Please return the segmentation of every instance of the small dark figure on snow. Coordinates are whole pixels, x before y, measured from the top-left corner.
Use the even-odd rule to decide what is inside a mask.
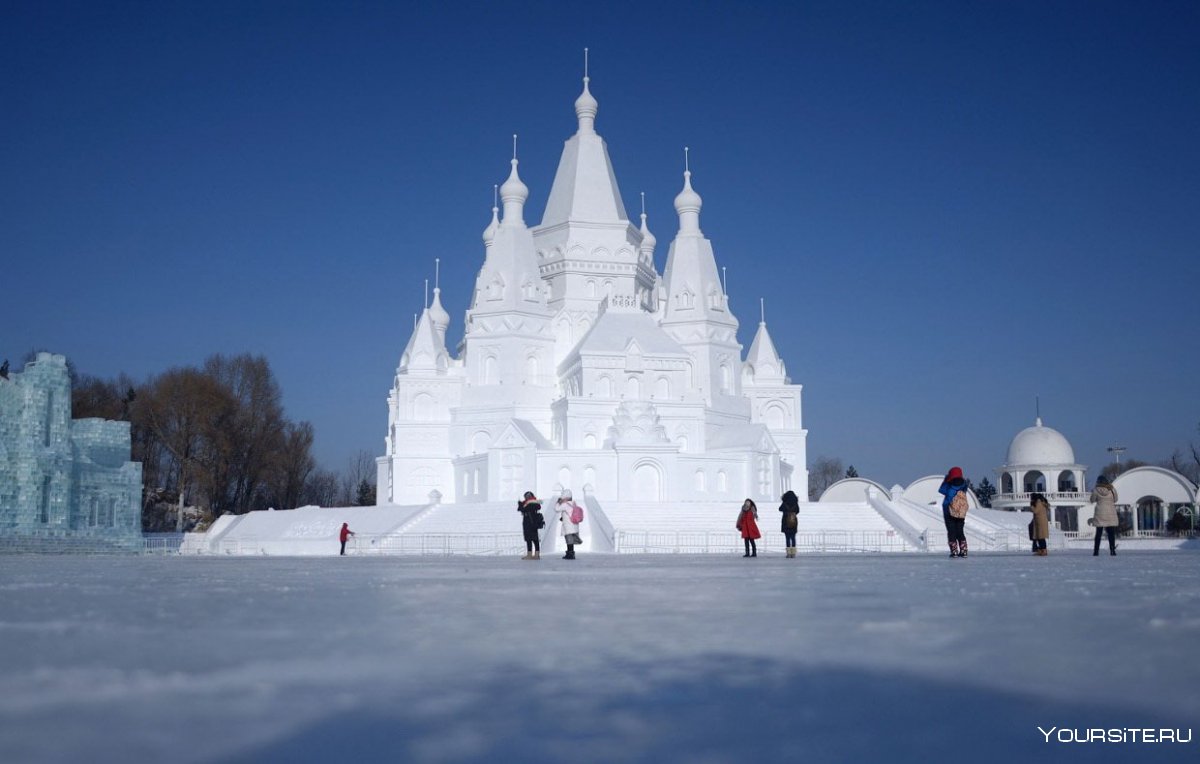
[[[522,516],[522,526],[523,536],[528,552],[520,559],[527,560],[540,560],[540,529],[544,527],[545,523],[541,510],[541,504],[533,492],[527,491],[519,502],[517,508]]]
[[[563,559],[572,560],[576,559],[575,546],[582,543],[579,531],[583,516],[582,508],[574,502],[572,492],[568,489],[563,491],[555,506],[560,521],[561,531],[566,547],[566,552]]]
[[[1110,554],[1115,556],[1116,552],[1115,532],[1120,520],[1116,509],[1117,493],[1107,477],[1102,475],[1098,478],[1097,483],[1090,497],[1090,501],[1095,503],[1093,522],[1095,528],[1094,549],[1093,556],[1098,556],[1102,535],[1107,534]]]
[[[799,507],[797,495],[789,489],[781,498],[781,504],[778,510],[782,513],[781,526],[781,531],[785,536],[786,556],[793,559],[796,555],[796,535],[798,528],[798,519]]]
[[[0,378],[7,379],[9,378],[9,362],[6,358],[1,366],[0,364]]]
[[[339,536],[341,545],[340,554],[344,557],[346,544],[350,536],[356,535],[353,531],[349,530],[348,523],[343,523],[342,527],[341,527]]]
[[[1039,556],[1047,556],[1047,541],[1049,534],[1049,515],[1050,507],[1044,495],[1036,492],[1031,494],[1029,511],[1034,515],[1029,525],[1029,535],[1032,545],[1033,554]]]
[[[964,477],[960,467],[955,466],[949,470],[938,490],[944,497],[942,504],[944,522],[946,526],[951,558],[968,557],[968,546],[964,528],[968,505],[967,496],[968,483]]]
[[[757,506],[751,499],[747,498],[742,505],[736,525],[744,542],[745,552],[743,557],[757,557],[756,539],[762,538],[756,522],[757,514]]]

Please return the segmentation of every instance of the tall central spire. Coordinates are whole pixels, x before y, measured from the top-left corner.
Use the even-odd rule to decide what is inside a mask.
[[[566,140],[541,224],[543,228],[568,222],[605,223],[628,222],[628,217],[622,201],[605,143],[595,130],[595,120],[599,104],[590,91],[590,77],[587,67],[587,52],[585,48],[585,66],[582,92],[575,101],[574,106],[578,123],[576,133]]]

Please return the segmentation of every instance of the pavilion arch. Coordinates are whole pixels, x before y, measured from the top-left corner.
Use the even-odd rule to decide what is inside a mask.
[[[1034,492],[1047,492],[1047,477],[1040,470],[1030,470],[1024,473],[1024,479],[1023,492],[1027,493]]]
[[[1185,504],[1197,502],[1197,487],[1181,474],[1165,468],[1150,466],[1144,466],[1128,470],[1113,479],[1112,484],[1118,495],[1117,504],[1132,504],[1132,500],[1144,496],[1154,496],[1169,504]]]
[[[601,375],[597,381],[597,396],[603,398],[611,398],[613,395],[613,381],[611,377],[607,375]]]
[[[819,498],[818,502],[846,502],[850,503],[866,501],[868,491],[875,489],[883,499],[891,501],[891,493],[879,483],[862,477],[852,477],[839,480],[830,485]]]
[[[655,397],[664,400],[670,398],[670,383],[667,377],[661,376],[657,378],[655,385]]]
[[[1075,478],[1075,474],[1074,470],[1067,469],[1059,472],[1055,481],[1056,491],[1061,493],[1066,492],[1074,493],[1078,491],[1078,487]]]
[[[482,370],[482,384],[495,384],[498,380],[498,358],[492,354],[485,357]]]
[[[1010,494],[1014,493],[1013,487],[1014,485],[1014,481],[1012,473],[1005,471],[1001,476],[1001,483],[1000,492],[1006,494]]]

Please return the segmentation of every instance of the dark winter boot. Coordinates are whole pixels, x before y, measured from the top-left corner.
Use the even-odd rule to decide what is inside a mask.
[[[958,541],[949,541],[950,555],[951,558],[955,558],[959,556]]]
[[[966,540],[959,541],[959,557],[966,558],[968,555],[968,545]]]

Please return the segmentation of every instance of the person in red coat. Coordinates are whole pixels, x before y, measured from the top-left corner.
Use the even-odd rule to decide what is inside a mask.
[[[339,539],[340,537],[341,549],[340,554],[344,557],[346,543],[349,537],[356,534],[348,528],[348,523],[344,522],[340,530]]]
[[[756,522],[757,516],[757,507],[751,499],[747,498],[743,504],[737,522],[736,527],[744,541],[745,551],[743,557],[757,557],[756,539],[762,537]]]

